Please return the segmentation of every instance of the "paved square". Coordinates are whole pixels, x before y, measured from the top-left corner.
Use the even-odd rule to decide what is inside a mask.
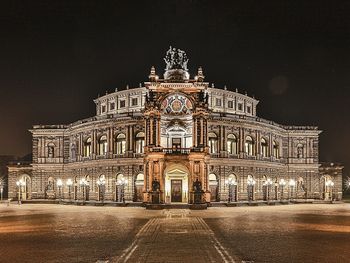
[[[348,262],[350,257],[349,243],[350,237],[350,204],[316,205],[291,205],[268,207],[210,208],[204,211],[193,211],[182,209],[151,211],[142,208],[86,207],[55,205],[12,205],[8,207],[1,203],[0,210],[0,248],[1,262],[149,262],[240,262],[244,261],[263,262]]]

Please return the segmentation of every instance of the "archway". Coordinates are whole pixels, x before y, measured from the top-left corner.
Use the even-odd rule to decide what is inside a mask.
[[[218,180],[216,175],[212,173],[213,174],[209,174],[209,189],[211,193],[210,198],[211,200],[209,201],[214,202],[218,201]]]
[[[189,172],[186,166],[181,164],[170,164],[165,170],[165,199],[167,203],[188,203],[189,183],[188,178]]]
[[[143,196],[144,178],[144,174],[140,173],[135,177],[134,186],[134,201],[137,202],[142,202],[143,200]]]
[[[19,180],[23,182],[23,186],[20,187],[21,194],[21,198],[22,200],[26,200],[31,199],[31,179],[29,175],[27,174],[22,174]]]

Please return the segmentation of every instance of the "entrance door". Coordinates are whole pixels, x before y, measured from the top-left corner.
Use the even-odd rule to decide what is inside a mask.
[[[171,180],[171,202],[182,202],[182,180]]]

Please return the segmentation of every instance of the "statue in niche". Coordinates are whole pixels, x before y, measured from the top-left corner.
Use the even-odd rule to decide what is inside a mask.
[[[48,156],[49,158],[53,158],[54,156],[54,147],[52,146],[48,146]]]
[[[299,158],[303,158],[303,146],[298,146],[297,149],[297,157]]]
[[[76,147],[75,143],[72,143],[71,146],[71,157],[74,161],[76,158]]]
[[[157,192],[161,191],[160,190],[160,184],[158,180],[157,179],[156,177],[152,182],[152,191]]]
[[[198,177],[194,183],[193,181],[193,188],[194,192],[202,192],[202,185],[200,181],[199,182]]]

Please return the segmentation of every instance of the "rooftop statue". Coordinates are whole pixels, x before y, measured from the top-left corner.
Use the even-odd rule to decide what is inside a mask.
[[[166,70],[181,69],[187,71],[187,64],[189,60],[185,52],[182,50],[175,48],[173,48],[170,46],[169,50],[168,50],[164,59],[164,60],[166,63]]]
[[[185,52],[179,49],[170,46],[169,50],[168,50],[164,59],[166,63],[166,67],[164,75],[164,79],[167,81],[172,82],[179,82],[188,81],[189,79],[189,75],[187,67],[187,64],[189,60]]]

